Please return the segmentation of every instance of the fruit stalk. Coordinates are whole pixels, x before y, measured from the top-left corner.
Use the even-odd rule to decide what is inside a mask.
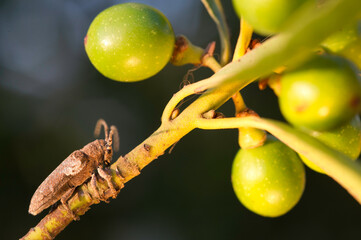
[[[245,127],[251,127],[266,130],[291,148],[305,156],[323,169],[324,171],[341,185],[361,204],[361,164],[352,160],[341,153],[329,147],[323,143],[307,134],[288,125],[279,121],[254,117],[246,117],[242,118],[209,119],[198,119],[196,124],[199,129],[223,129]]]

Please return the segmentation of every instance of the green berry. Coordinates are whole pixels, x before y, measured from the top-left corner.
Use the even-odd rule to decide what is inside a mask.
[[[346,58],[356,64],[359,69],[361,69],[361,20],[352,23],[344,27],[329,37],[323,42],[322,42],[321,46],[329,52],[335,54],[342,56]]]
[[[338,54],[348,59],[354,63],[360,70],[361,68],[361,37],[358,38],[358,39],[349,44],[343,49]]]
[[[175,39],[173,30],[167,18],[159,11],[146,5],[137,3],[126,3],[113,6],[101,12],[93,21],[90,26],[84,42],[86,51],[90,60],[97,70],[105,76],[111,79],[119,81],[128,82],[138,81],[146,79],[154,75],[164,68],[170,59],[173,51]]]
[[[353,160],[357,159],[361,151],[361,122],[359,117],[355,116],[349,123],[345,124],[338,128],[323,132],[306,130],[306,132],[319,140],[330,147],[335,149],[351,158]],[[301,158],[306,165],[315,171],[320,173],[324,173],[324,171],[310,160],[300,154]]]
[[[279,32],[280,30],[290,17],[306,0],[233,0],[233,6],[238,16],[244,18],[254,29],[258,33],[265,35],[273,34]]]
[[[281,79],[281,92],[279,96],[279,102],[281,111],[284,117],[293,125],[319,131],[327,130],[338,127],[352,119],[354,115],[358,113],[361,107],[361,87],[355,66],[343,58],[329,55],[323,56],[316,56],[297,68],[284,74]]]
[[[328,50],[330,52],[334,53],[338,53],[344,49],[351,43],[355,41],[359,38],[358,28],[358,24],[357,22],[350,25],[346,26],[330,36],[326,40],[322,42],[321,46]]]
[[[260,215],[268,217],[276,217],[285,214],[293,208],[302,196],[305,184],[305,172],[303,164],[295,152],[281,142],[272,138],[268,138],[264,145],[253,149],[240,149],[237,154],[234,160],[232,170],[232,185],[237,197],[244,206],[250,210]]]

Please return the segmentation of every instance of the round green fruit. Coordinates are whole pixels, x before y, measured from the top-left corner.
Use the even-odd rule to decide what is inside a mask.
[[[303,164],[296,153],[280,141],[269,137],[263,146],[251,149],[240,149],[237,154],[234,160],[232,170],[232,185],[237,197],[244,206],[250,210],[260,215],[268,217],[276,217],[285,214],[293,208],[302,196],[305,184],[305,172]]]
[[[324,48],[329,52],[342,56],[348,59],[358,66],[359,69],[361,69],[361,20],[360,20],[346,26],[335,33],[326,39],[321,45]]]
[[[277,33],[283,26],[285,22],[286,24],[288,18],[293,14],[298,7],[308,0],[305,0],[245,0],[232,0],[234,8],[239,17],[244,18],[254,29],[258,33],[265,35]]]
[[[355,41],[359,38],[358,27],[358,23],[356,22],[341,29],[329,37],[324,41],[320,45],[325,48],[328,51],[334,53],[338,53],[344,49],[351,43]]]
[[[325,144],[334,149],[340,152],[345,154],[353,160],[356,160],[360,154],[361,150],[361,122],[359,116],[355,116],[350,122],[332,130],[323,132],[306,130],[307,133],[316,138]],[[301,158],[306,165],[315,171],[320,173],[324,173],[324,171],[310,160],[300,154]]]
[[[281,91],[279,97],[279,102],[281,111],[284,117],[293,125],[319,131],[327,130],[338,127],[352,119],[354,115],[358,113],[361,107],[361,86],[355,66],[345,59],[340,57],[327,55],[319,56],[314,57],[296,69],[284,74],[281,78]]]
[[[94,19],[89,28],[87,35],[84,40],[85,48],[87,54],[91,62],[100,73],[109,78],[114,80],[128,82],[138,81],[146,79],[158,73],[167,63],[170,59],[173,51],[175,39],[173,30],[167,18],[159,11],[146,5],[137,3],[125,3],[113,6],[103,11]]]
[[[339,54],[344,57],[348,59],[354,63],[360,70],[361,68],[361,37],[360,37],[355,41],[354,41],[346,46],[343,50],[338,53]]]

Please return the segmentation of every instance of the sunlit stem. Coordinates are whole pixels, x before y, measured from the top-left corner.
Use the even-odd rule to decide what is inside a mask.
[[[252,36],[253,32],[253,28],[242,18],[240,21],[240,32],[235,49],[235,51],[233,57],[233,61],[234,61],[242,57],[246,52],[250,43]]]
[[[253,29],[243,18],[240,21],[240,32],[235,49],[232,61],[235,61],[241,58],[246,52],[252,37]],[[235,107],[235,111],[236,115],[245,109],[246,109],[246,105],[240,92],[236,92],[232,97]]]
[[[242,127],[238,129],[238,143],[240,147],[245,149],[248,148],[252,148],[260,146],[264,143],[266,139],[266,135],[264,131],[257,129],[249,127]],[[240,24],[240,32],[233,57],[233,61],[236,61],[246,54],[249,45],[251,41],[253,32],[253,28],[241,17]],[[242,96],[238,90],[232,97],[233,102],[235,107],[235,116],[240,117],[240,114],[246,110],[247,108]]]
[[[267,131],[296,151],[301,154],[321,168],[329,175],[347,190],[361,205],[361,164],[352,160],[345,155],[327,146],[323,143],[307,134],[290,126],[289,125],[278,121],[253,117],[245,117],[243,118],[208,119],[199,118],[195,123],[196,126],[201,129],[224,129],[244,127],[252,127],[262,129]]]
[[[202,65],[209,68],[214,72],[216,72],[220,70],[221,68],[221,66],[216,59],[212,56],[207,56],[203,58]]]
[[[180,91],[173,95],[172,99],[169,101],[164,110],[161,119],[162,123],[164,123],[172,119],[171,117],[174,110],[179,103],[185,98],[191,95],[196,94],[200,94],[209,89],[217,85],[218,83],[217,81],[211,78],[209,78],[204,80],[185,86]],[[219,71],[221,68],[221,66],[213,56],[209,55],[209,56],[204,57],[202,61],[202,65],[211,69],[215,72]]]
[[[173,111],[180,102],[185,98],[191,95],[196,94],[200,94],[209,89],[218,85],[218,82],[211,78],[209,78],[204,80],[185,86],[180,91],[173,95],[173,96],[166,106],[163,112],[161,119],[162,123],[169,121],[171,117]]]

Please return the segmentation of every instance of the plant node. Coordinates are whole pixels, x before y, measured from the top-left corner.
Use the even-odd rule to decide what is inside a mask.
[[[204,53],[204,49],[201,48],[192,44],[185,36],[181,35],[176,37],[175,45],[172,57],[170,61],[173,65],[178,66],[184,65],[187,64],[200,65],[202,62],[202,58]]]
[[[240,147],[244,149],[249,149],[258,147],[263,145],[267,137],[265,131],[256,128],[248,127],[242,127],[240,128],[239,129],[239,139],[238,139]],[[259,115],[254,111],[248,108],[246,108],[246,109],[236,115],[236,117],[242,118],[243,117],[248,117],[252,116],[255,117],[259,117]]]

